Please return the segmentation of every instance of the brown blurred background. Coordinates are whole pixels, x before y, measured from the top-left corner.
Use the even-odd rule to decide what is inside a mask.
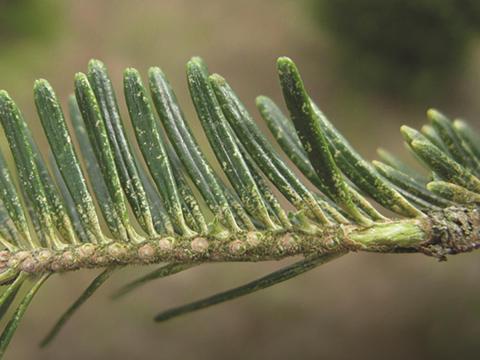
[[[423,0],[385,0],[332,1],[326,0],[202,1],[104,1],[0,0],[0,88],[7,89],[23,110],[35,132],[41,137],[40,125],[34,111],[31,87],[36,77],[48,78],[63,101],[72,90],[74,72],[85,71],[89,58],[99,58],[106,63],[120,95],[122,70],[129,65],[137,68],[145,75],[149,66],[159,65],[168,75],[191,123],[196,123],[185,80],[184,65],[192,55],[203,56],[212,71],[225,75],[255,116],[254,97],[264,93],[281,102],[275,71],[275,58],[286,54],[297,62],[309,90],[330,119],[367,158],[374,159],[376,146],[383,146],[407,158],[398,129],[402,123],[417,127],[425,121],[425,108],[432,106],[475,123],[480,112],[480,45],[477,37],[478,11],[475,1]],[[152,323],[152,316],[163,309],[240,284],[279,267],[280,263],[208,265],[151,284],[113,304],[107,297],[117,286],[151,269],[135,268],[121,270],[74,317],[56,341],[45,351],[35,346],[62,311],[75,299],[96,273],[85,271],[53,278],[41,291],[28,312],[6,356],[10,359],[336,359],[477,359],[480,348],[480,253],[452,257],[442,264],[421,255],[352,254],[291,281],[256,294],[160,325]]]

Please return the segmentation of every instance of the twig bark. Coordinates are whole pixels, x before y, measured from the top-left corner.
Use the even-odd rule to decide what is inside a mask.
[[[84,244],[57,251],[46,249],[38,249],[33,251],[1,252],[0,257],[4,276],[0,275],[0,281],[8,282],[18,270],[30,273],[63,272],[86,268],[106,267],[116,265],[124,266],[133,264],[170,263],[232,262],[236,261],[251,262],[278,260],[291,256],[300,255],[308,257],[331,253],[354,251],[364,251],[384,253],[394,253],[417,252],[436,257],[443,261],[447,255],[468,252],[480,247],[480,210],[476,207],[470,208],[450,207],[443,210],[429,213],[426,217],[393,221],[377,222],[370,226],[347,225],[323,226],[315,229],[309,228],[308,232],[300,228],[284,231],[252,231],[234,234],[221,238],[209,236],[199,236],[192,238],[163,237],[150,239],[138,244],[134,243]]]

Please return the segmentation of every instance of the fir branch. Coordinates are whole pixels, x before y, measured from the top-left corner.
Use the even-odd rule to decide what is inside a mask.
[[[462,120],[452,121],[436,110],[427,111],[431,123],[419,131],[406,127],[401,128],[406,144],[430,175],[419,175],[386,150],[378,150],[382,162],[365,160],[335,128],[312,100],[293,61],[285,57],[278,59],[277,68],[281,87],[289,116],[284,115],[279,106],[265,96],[256,97],[257,107],[282,150],[314,187],[307,186],[269,142],[227,81],[218,74],[211,75],[205,63],[196,56],[187,65],[188,86],[200,122],[221,169],[217,172],[197,142],[164,73],[156,67],[150,69],[148,79],[149,94],[137,70],[130,68],[124,72],[124,92],[129,116],[121,116],[112,84],[105,65],[97,60],[90,61],[87,74],[76,73],[73,93],[69,100],[70,127],[52,87],[46,80],[38,80],[34,87],[35,103],[48,143],[48,164],[44,159],[20,111],[6,91],[0,91],[0,119],[16,168],[10,170],[0,153],[0,286],[5,288],[0,298],[0,318],[10,319],[0,339],[0,358],[4,352],[35,293],[50,275],[88,268],[106,268],[58,321],[43,343],[47,344],[78,309],[109,277],[114,269],[131,265],[167,264],[119,289],[112,297],[117,298],[148,282],[209,262],[260,261],[277,260],[300,255],[305,259],[247,284],[165,312],[155,318],[160,321],[248,294],[289,279],[348,252],[407,253],[418,252],[444,260],[449,255],[471,251],[480,247],[480,147],[477,134]],[[371,203],[368,196],[398,216],[387,215]],[[7,310],[18,297],[21,302],[13,316]],[[35,281],[27,295],[18,290],[31,280]],[[126,137],[125,127],[132,125],[136,141]],[[278,190],[290,204],[284,205],[274,190]]]

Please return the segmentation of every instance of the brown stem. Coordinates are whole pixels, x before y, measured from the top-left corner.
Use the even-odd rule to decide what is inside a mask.
[[[480,247],[480,214],[478,208],[462,208],[453,207],[429,213],[427,217],[375,223],[371,226],[341,225],[323,227],[313,231],[306,232],[299,229],[280,231],[245,232],[220,239],[208,236],[189,238],[166,237],[151,239],[139,244],[114,242],[107,244],[83,244],[56,251],[45,248],[14,252],[4,251],[0,253],[0,262],[4,272],[0,274],[0,281],[10,281],[16,270],[30,273],[60,272],[115,265],[147,264],[165,262],[173,263],[250,261],[254,262],[280,259],[295,255],[312,256],[341,251],[369,251],[386,253],[407,252],[419,252],[442,259],[447,255],[467,252]]]

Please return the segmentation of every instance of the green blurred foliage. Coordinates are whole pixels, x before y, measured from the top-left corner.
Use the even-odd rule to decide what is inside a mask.
[[[31,87],[31,78],[24,78],[25,73],[35,74],[39,72],[35,67],[42,68],[46,62],[51,61],[51,55],[54,47],[62,36],[65,23],[65,2],[57,0],[0,0],[0,71],[2,75],[0,87],[4,88],[6,84],[12,83],[15,85],[9,87],[9,91],[25,91],[25,86]]]
[[[54,36],[58,27],[61,18],[59,9],[61,2],[50,0],[0,0],[0,40],[5,44],[11,46],[16,42],[28,40],[37,41],[47,40]]]
[[[347,0],[312,0],[315,16],[320,26],[331,35],[339,56],[342,72],[360,85],[389,92],[393,94],[421,98],[424,93],[440,92],[453,76],[458,74],[466,60],[470,43],[480,29],[480,2],[476,0]]]

